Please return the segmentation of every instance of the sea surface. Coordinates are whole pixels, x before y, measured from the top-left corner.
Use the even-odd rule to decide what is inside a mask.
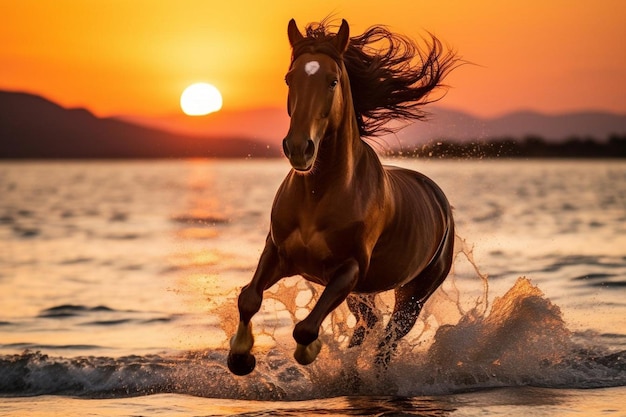
[[[286,279],[267,292],[261,312],[253,319],[258,367],[249,377],[231,376],[225,364],[229,340],[237,324],[236,296],[252,275],[265,240],[273,196],[289,165],[285,160],[231,160],[109,161],[0,161],[0,415],[19,416],[268,416],[626,416],[626,161],[521,160],[445,161],[402,159],[385,161],[424,172],[442,186],[456,210],[457,252],[453,272],[426,305],[414,330],[403,340],[387,372],[381,372],[371,363],[381,330],[377,329],[360,349],[347,348],[354,321],[344,304],[324,322],[321,338],[324,344],[319,358],[306,368],[293,361],[293,325],[305,316],[321,289],[297,277]],[[378,313],[387,320],[394,295],[387,293],[376,298]]]

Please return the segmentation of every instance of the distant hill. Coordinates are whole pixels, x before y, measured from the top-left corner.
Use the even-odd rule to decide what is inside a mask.
[[[203,117],[189,117],[181,114],[159,117],[122,116],[111,118],[99,118],[84,109],[67,109],[41,97],[25,93],[0,91],[0,158],[113,158],[246,157],[276,157],[281,155],[281,141],[288,129],[289,120],[285,110],[275,108],[240,110],[225,110]],[[396,150],[400,148],[410,151],[434,141],[444,141],[449,143],[488,142],[494,140],[508,140],[521,141],[531,137],[540,138],[549,143],[561,143],[576,138],[606,142],[609,136],[626,136],[626,116],[601,112],[585,112],[550,115],[533,112],[517,112],[494,118],[478,118],[467,113],[431,106],[426,108],[431,114],[428,120],[411,124],[395,134],[374,141],[382,144],[381,150]]]
[[[200,117],[190,117],[181,113],[158,116],[116,116],[116,119],[144,126],[191,136],[232,137],[244,137],[259,141],[280,144],[289,129],[289,117],[285,108],[231,109],[226,109]]]
[[[408,147],[427,143],[434,140],[445,140],[453,142],[484,141],[507,138],[520,140],[529,137],[539,137],[549,142],[563,142],[573,138],[594,139],[601,142],[605,141],[612,135],[626,135],[626,115],[621,115],[602,112],[580,112],[551,115],[528,111],[515,112],[500,117],[490,118],[482,118],[474,117],[466,113],[435,107],[426,108],[430,114],[427,121],[415,123],[384,139],[391,147],[399,143]]]
[[[280,146],[246,138],[220,137],[200,137],[164,131],[134,124],[111,118],[99,118],[84,109],[67,109],[41,97],[25,93],[0,91],[0,158],[145,158],[158,157],[163,158],[194,157],[238,157],[253,156],[257,157],[280,156]]]

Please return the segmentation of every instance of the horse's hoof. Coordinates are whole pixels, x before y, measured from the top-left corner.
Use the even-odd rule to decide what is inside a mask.
[[[235,354],[229,353],[227,360],[227,364],[230,371],[234,374],[239,376],[243,376],[251,373],[254,369],[256,365],[256,360],[253,354]]]
[[[294,357],[299,364],[304,365],[308,365],[314,361],[321,350],[322,345],[321,340],[317,339],[310,344],[305,346],[298,343],[294,355]]]

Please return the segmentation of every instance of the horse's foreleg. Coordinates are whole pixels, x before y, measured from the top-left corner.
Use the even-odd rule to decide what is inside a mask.
[[[344,264],[339,268],[322,293],[318,301],[307,317],[295,326],[293,336],[297,343],[297,347],[294,356],[298,363],[303,365],[307,365],[314,361],[318,354],[321,348],[321,342],[318,338],[319,333],[319,329],[323,321],[328,315],[331,312],[344,301],[355,286],[358,279],[359,267],[356,260],[350,260]]]
[[[360,346],[367,335],[380,319],[378,315],[374,311],[374,295],[352,295],[346,299],[349,309],[355,317],[357,322],[356,324],[348,347]]]
[[[246,375],[254,370],[256,363],[254,356],[250,353],[254,344],[251,319],[260,309],[264,290],[270,287],[283,277],[280,269],[277,250],[268,235],[265,248],[261,256],[254,276],[250,283],[242,289],[238,299],[238,305],[240,320],[236,334],[231,338],[230,347],[227,363],[231,372],[237,375]]]

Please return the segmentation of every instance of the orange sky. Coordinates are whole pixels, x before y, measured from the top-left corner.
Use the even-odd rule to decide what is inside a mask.
[[[372,0],[336,1],[150,0],[0,0],[0,89],[28,91],[42,95],[68,107],[85,106],[100,116],[117,115],[158,115],[179,112],[179,96],[185,86],[198,81],[212,82],[223,92],[225,109],[284,106],[286,91],[283,78],[290,57],[285,28],[289,19],[294,16],[300,25],[319,20],[331,13],[348,20],[355,35],[370,25],[380,23],[390,26],[392,30],[416,37],[430,31],[457,50],[466,59],[479,65],[461,67],[447,80],[453,87],[440,104],[482,116],[496,115],[522,108],[554,113],[571,110],[594,109],[626,113],[626,2],[619,0],[535,0],[513,1],[489,0]]]

